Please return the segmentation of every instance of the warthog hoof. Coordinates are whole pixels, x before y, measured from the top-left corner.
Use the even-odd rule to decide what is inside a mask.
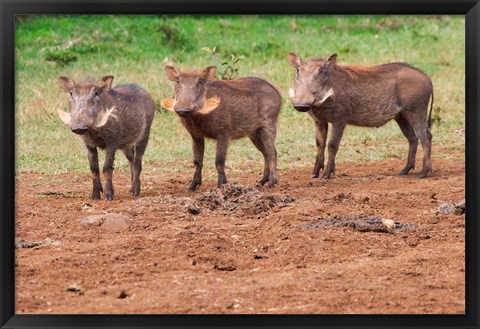
[[[138,186],[132,186],[129,190],[130,194],[133,196],[139,196],[140,194],[140,187]]]
[[[269,181],[268,177],[264,177],[257,183],[262,186],[267,182]]]
[[[326,180],[331,178],[331,174],[333,173],[327,173],[327,172],[323,174],[321,178],[322,180]]]
[[[408,165],[400,171],[399,175],[407,175],[410,171],[410,170],[414,169],[414,166],[412,165]]]
[[[276,186],[277,182],[276,180],[274,181],[269,183],[268,186],[270,188],[274,188]]]
[[[194,192],[197,188],[197,187],[201,185],[201,183],[196,182],[192,182],[188,189],[187,188],[187,192]]]
[[[318,178],[319,176],[319,174],[313,174],[309,177],[313,179],[314,178]]]
[[[423,170],[422,168],[422,171],[416,176],[419,178],[426,178],[431,171],[431,169]]]
[[[113,191],[109,192],[111,191],[107,191],[106,193],[105,191],[104,197],[105,195],[105,200],[110,201],[114,200],[113,199],[114,194]]]
[[[103,188],[101,184],[96,185],[95,183],[94,185],[92,195],[92,199],[95,200],[99,200],[100,198],[100,193],[103,193]]]

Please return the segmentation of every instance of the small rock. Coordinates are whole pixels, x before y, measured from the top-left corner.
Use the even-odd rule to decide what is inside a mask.
[[[106,230],[112,232],[118,232],[126,230],[132,223],[131,218],[127,216],[119,214],[113,213],[107,213],[103,214],[91,215],[80,219],[80,223],[85,224],[96,224]]]
[[[461,215],[465,213],[465,199],[463,199],[456,203],[450,202],[446,202],[440,205],[436,211],[437,214],[448,215],[450,214]]]
[[[221,265],[214,265],[214,269],[222,271],[232,271],[236,270],[236,267],[233,265],[229,265],[225,266]]]
[[[104,229],[111,232],[118,232],[126,230],[131,224],[132,223],[131,219],[127,216],[116,214],[110,214],[115,216],[109,216],[101,226]]]
[[[381,221],[387,228],[387,229],[389,232],[393,232],[393,231],[395,227],[395,223],[394,221],[390,219],[382,218]]]
[[[456,206],[455,213],[455,214],[460,215],[465,213],[466,208],[465,203],[465,199],[463,199],[456,203],[455,204],[455,208]]]
[[[80,292],[82,291],[82,287],[80,286],[76,283],[73,283],[69,285],[66,289],[66,291],[73,292]]]
[[[129,296],[126,292],[125,290],[122,290],[119,295],[118,298],[120,299],[124,299]]]
[[[95,215],[91,215],[86,217],[81,218],[80,221],[81,224],[95,224],[102,223],[105,219],[105,214],[99,214]]]

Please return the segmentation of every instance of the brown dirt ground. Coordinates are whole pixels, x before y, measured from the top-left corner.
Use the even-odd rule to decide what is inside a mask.
[[[419,179],[414,175],[396,176],[405,159],[394,159],[365,164],[337,163],[337,176],[328,181],[309,178],[311,167],[279,172],[281,184],[272,191],[254,186],[261,174],[259,169],[227,170],[227,175],[232,184],[232,189],[216,190],[214,181],[205,182],[197,193],[185,193],[193,168],[173,174],[143,172],[142,196],[136,199],[128,194],[128,178],[126,172],[118,170],[115,175],[116,199],[112,202],[90,200],[90,175],[46,175],[23,173],[17,175],[16,238],[41,243],[38,247],[16,249],[16,313],[331,313],[340,314],[363,313],[441,313],[460,314],[465,312],[465,215],[437,215],[435,211],[444,201],[456,202],[464,198],[464,156],[460,153],[449,159],[434,159],[434,175],[426,179]],[[388,218],[415,229],[388,233],[356,230],[352,227],[322,227],[321,220],[361,215]],[[124,231],[110,232],[97,225],[80,224],[81,217],[110,212],[131,216],[133,224]]]

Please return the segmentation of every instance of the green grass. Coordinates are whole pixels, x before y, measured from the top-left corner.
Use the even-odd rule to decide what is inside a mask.
[[[284,98],[278,129],[277,145],[280,169],[295,167],[312,167],[316,151],[313,122],[307,114],[297,112],[291,107],[287,89],[292,87],[293,70],[289,66],[286,54],[290,51],[298,52],[302,57],[324,57],[337,52],[339,64],[371,65],[396,61],[406,61],[428,73],[433,80],[435,93],[435,113],[440,122],[433,127],[433,159],[448,157],[446,153],[436,152],[436,145],[442,145],[442,150],[463,151],[463,136],[454,131],[464,127],[465,99],[464,80],[464,18],[459,16],[26,16],[18,18],[16,27],[16,116],[17,170],[44,173],[89,172],[83,145],[56,116],[56,108],[67,108],[67,96],[61,92],[57,80],[58,76],[65,75],[77,80],[86,76],[98,77],[109,74],[115,75],[114,84],[136,82],[149,91],[157,104],[163,99],[172,96],[171,85],[162,69],[164,61],[172,61],[182,67],[205,67],[216,63],[215,59],[202,48],[215,48],[222,59],[234,54],[243,58],[238,62],[239,76],[257,76],[267,79],[280,90]],[[190,170],[192,157],[190,136],[179,123],[177,117],[158,109],[152,128],[151,137],[144,160],[146,170],[168,172]],[[408,145],[394,121],[383,127],[376,129],[349,126],[344,135],[337,158],[338,163],[346,161],[367,162],[393,157],[406,158]],[[248,139],[232,142],[226,166],[262,168],[262,157]],[[214,172],[214,142],[206,142],[205,171]],[[128,164],[120,152],[116,161],[116,168],[125,168]],[[420,147],[417,157],[422,154]]]

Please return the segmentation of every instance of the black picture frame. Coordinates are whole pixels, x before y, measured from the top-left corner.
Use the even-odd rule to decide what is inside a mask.
[[[188,0],[162,0],[126,1],[119,0],[81,1],[56,0],[22,1],[0,0],[1,79],[0,98],[1,102],[0,167],[1,252],[0,257],[0,328],[184,328],[307,328],[425,328],[478,328],[480,310],[478,301],[479,293],[479,244],[478,210],[480,181],[478,176],[480,154],[479,145],[479,129],[480,125],[479,108],[480,76],[479,57],[480,5],[478,0],[343,0],[336,1],[330,0],[249,0],[245,1],[211,0],[202,1]],[[15,314],[14,265],[15,202],[14,85],[15,74],[14,51],[14,28],[15,16],[21,14],[261,14],[410,14],[414,15],[443,14],[465,15],[466,55],[466,118],[465,122],[466,144],[466,315],[461,315],[31,315]]]

